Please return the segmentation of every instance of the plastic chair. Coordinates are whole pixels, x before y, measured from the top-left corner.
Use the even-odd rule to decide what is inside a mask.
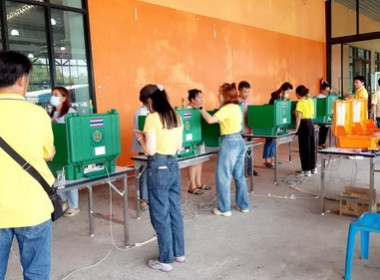
[[[370,232],[380,233],[380,214],[375,213],[365,212],[356,220],[351,223],[349,227],[346,253],[345,272],[345,280],[351,280],[351,275],[353,259],[355,244],[355,240],[356,234],[359,230],[361,233],[361,259],[368,259],[369,255],[369,242]]]

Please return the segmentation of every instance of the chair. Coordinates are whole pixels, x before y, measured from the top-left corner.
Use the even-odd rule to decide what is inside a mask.
[[[361,234],[361,259],[368,259],[369,255],[369,240],[370,232],[380,233],[380,214],[376,213],[365,212],[357,219],[350,224],[349,229],[348,236],[346,253],[345,270],[345,280],[350,280],[351,278],[352,265],[355,245],[355,240],[356,234],[359,230]]]

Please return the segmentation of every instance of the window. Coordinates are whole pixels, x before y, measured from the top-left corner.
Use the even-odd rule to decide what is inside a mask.
[[[95,103],[93,92],[93,83],[91,74],[90,49],[88,45],[87,12],[83,7],[83,0],[25,0],[21,2],[12,0],[1,0],[5,5],[5,18],[0,18],[2,25],[7,27],[6,32],[0,32],[3,47],[8,50],[17,50],[27,55],[34,65],[27,94],[27,100],[46,107],[51,93],[51,89],[55,86],[64,86],[70,91],[74,108],[80,113],[88,113],[90,100]]]
[[[370,59],[371,51],[360,48],[350,46],[349,69],[350,76],[350,80],[349,80],[352,87],[353,89],[353,78],[356,76],[360,75],[365,77],[365,81],[366,87],[369,92],[371,91],[371,73],[370,71],[371,67],[371,63]]]
[[[51,15],[55,22],[52,26],[55,58],[54,63],[57,85],[64,86],[76,92],[75,99],[73,100],[73,104],[79,111],[84,112],[88,109],[87,104],[90,98],[88,92],[88,86],[89,82],[88,77],[88,70],[84,33],[83,15],[78,13],[53,9],[52,10]]]
[[[44,8],[28,4],[23,4],[6,0],[7,19],[9,39],[9,49],[18,51],[27,55],[33,63],[33,70],[30,79],[30,83],[28,91],[36,91],[51,88],[51,84],[49,70],[49,62],[47,46],[47,36],[45,30],[45,17]]]
[[[380,54],[380,6],[378,0],[331,0],[325,1],[326,9],[326,33],[328,37],[326,38],[327,78],[332,84],[342,95],[353,90],[353,77],[357,75],[361,75],[365,77],[367,90],[371,91],[374,86],[373,80],[374,72],[380,72],[380,57],[376,54]]]
[[[376,53],[375,56],[375,72],[380,72],[380,53]]]
[[[52,4],[68,6],[78,8],[82,8],[82,0],[50,0],[51,5]]]

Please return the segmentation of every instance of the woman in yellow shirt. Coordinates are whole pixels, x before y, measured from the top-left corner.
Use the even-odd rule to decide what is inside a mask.
[[[148,262],[149,267],[167,272],[173,269],[170,263],[174,261],[181,262],[185,262],[184,241],[184,229],[181,211],[181,179],[178,165],[175,155],[182,145],[182,137],[183,127],[180,117],[174,110],[170,104],[166,93],[162,85],[147,85],[141,90],[152,92],[147,99],[147,105],[150,112],[145,121],[144,131],[135,131],[136,137],[148,158],[147,164],[148,190],[151,222],[156,232],[159,249],[159,258]]]
[[[235,200],[237,209],[242,212],[249,212],[249,200],[244,173],[244,165],[245,143],[241,135],[243,120],[243,113],[239,105],[239,99],[235,83],[230,84],[224,83],[219,90],[219,100],[223,105],[214,115],[210,115],[203,107],[199,108],[203,117],[208,124],[219,123],[220,127],[222,141],[218,155],[216,171],[217,201],[218,206],[212,210],[215,215],[227,216],[231,216],[230,205],[230,187],[232,176],[235,181],[236,191]]]
[[[301,85],[296,88],[296,95],[299,100],[296,106],[295,115],[296,113],[296,127],[295,129],[298,135],[299,150],[300,160],[301,160],[302,174],[306,176],[310,176],[317,173],[315,154],[315,144],[314,127],[311,118],[314,113],[314,105],[308,94],[309,93],[309,89],[302,85]]]

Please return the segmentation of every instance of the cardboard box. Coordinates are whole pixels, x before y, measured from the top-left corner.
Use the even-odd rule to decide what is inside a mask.
[[[369,212],[369,188],[351,187],[345,187],[345,191],[341,193],[340,204],[340,209],[339,214],[342,215],[359,216],[364,212]],[[376,190],[374,190],[373,195],[373,204],[374,210],[377,210],[377,201]]]

